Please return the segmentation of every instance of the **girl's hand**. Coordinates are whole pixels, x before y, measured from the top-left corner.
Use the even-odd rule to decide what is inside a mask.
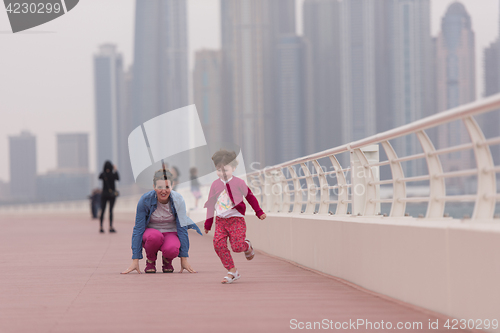
[[[120,273],[123,274],[127,274],[135,270],[140,274],[141,274],[139,267],[139,259],[133,259],[131,264],[128,269],[123,272]]]
[[[208,234],[210,230],[205,229],[205,234]]]
[[[260,220],[264,220],[267,216],[265,213],[263,214],[259,217]]]

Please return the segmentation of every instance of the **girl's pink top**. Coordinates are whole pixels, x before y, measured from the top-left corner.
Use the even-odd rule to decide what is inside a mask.
[[[207,210],[205,225],[205,230],[210,230],[212,226],[215,213],[215,205],[219,196],[225,188],[234,205],[234,208],[243,215],[245,215],[246,207],[245,203],[243,202],[243,198],[245,198],[254,210],[259,218],[264,212],[260,207],[258,201],[244,181],[240,178],[233,176],[231,180],[225,184],[219,178],[212,183],[207,201],[204,206]]]

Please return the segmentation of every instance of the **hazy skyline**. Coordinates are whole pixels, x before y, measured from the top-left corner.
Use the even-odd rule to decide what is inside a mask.
[[[43,173],[57,166],[56,133],[89,132],[89,168],[94,171],[95,156],[93,62],[93,57],[102,43],[114,43],[123,55],[126,69],[132,62],[135,0],[84,0],[75,9],[58,19],[21,33],[12,34],[6,12],[0,9],[0,44],[2,48],[0,90],[0,180],[6,181],[9,177],[8,136],[17,135],[23,130],[28,130],[37,137],[38,160],[37,165],[38,173]],[[190,64],[192,70],[194,51],[204,48],[218,48],[220,43],[219,0],[188,0],[188,13]],[[476,60],[478,95],[483,96],[483,49],[498,37],[499,0],[482,0],[480,5],[477,0],[462,0],[471,17],[473,29],[476,35]],[[436,36],[441,28],[441,19],[452,0],[431,0],[432,36]],[[298,33],[302,32],[302,0],[297,0],[297,21]]]

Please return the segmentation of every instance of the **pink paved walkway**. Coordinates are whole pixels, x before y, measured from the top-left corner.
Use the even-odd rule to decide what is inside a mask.
[[[438,319],[430,315],[356,289],[335,280],[295,266],[286,262],[258,253],[253,261],[247,262],[242,254],[236,256],[236,264],[243,277],[231,286],[218,283],[226,273],[212,247],[212,238],[191,233],[190,263],[197,270],[198,274],[118,274],[129,266],[131,254],[130,243],[133,220],[132,215],[118,215],[116,223],[117,234],[98,234],[98,221],[82,216],[44,216],[35,217],[0,217],[0,248],[2,269],[0,273],[0,332],[61,332],[209,332],[292,332],[290,321],[309,322],[330,320],[334,323],[360,319],[381,323],[423,322],[423,329],[402,329],[407,332],[449,332],[442,327],[444,321],[440,319],[440,330],[428,330],[428,322]],[[371,331],[362,326],[357,331]],[[178,272],[178,260],[173,264]],[[389,330],[379,329],[372,331],[383,332]]]

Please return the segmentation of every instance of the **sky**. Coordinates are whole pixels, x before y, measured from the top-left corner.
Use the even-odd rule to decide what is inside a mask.
[[[37,136],[37,170],[40,175],[56,167],[56,133],[89,132],[90,168],[95,171],[93,56],[101,44],[114,43],[123,56],[127,68],[133,61],[134,0],[80,0],[79,4],[72,10],[58,19],[23,32],[12,34],[6,11],[0,8],[0,181],[9,181],[9,160],[8,137],[19,134],[22,130],[27,130]],[[219,0],[187,0],[190,60],[192,66],[194,51],[204,48],[218,48],[220,44]],[[476,34],[476,54],[478,89],[478,97],[482,96],[483,84],[483,49],[498,37],[499,0],[461,0],[471,16],[473,29]],[[431,0],[432,35],[436,36],[440,32],[441,19],[452,0]],[[301,8],[303,0],[297,0],[298,34],[302,32]]]

